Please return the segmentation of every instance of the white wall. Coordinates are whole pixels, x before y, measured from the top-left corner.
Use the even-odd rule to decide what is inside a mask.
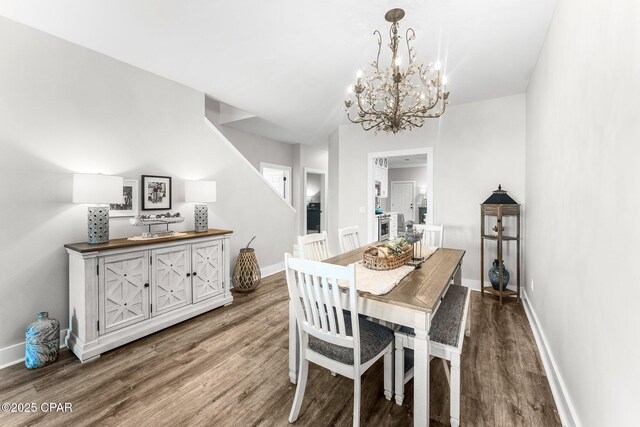
[[[265,267],[282,261],[283,253],[291,248],[294,238],[295,212],[272,192],[263,190],[268,186],[243,159],[204,123],[204,95],[197,91],[0,17],[0,163],[0,191],[3,195],[0,211],[0,272],[0,365],[4,364],[2,349],[24,341],[25,326],[41,311],[46,310],[66,328],[68,315],[68,264],[64,243],[86,241],[86,206],[71,204],[71,175],[75,172],[98,172],[139,179],[142,173],[173,176],[173,211],[180,211],[187,219],[172,229],[193,229],[193,205],[184,203],[183,181],[187,179],[212,179],[218,182],[218,201],[210,206],[210,227],[232,229],[232,262],[238,250],[254,235],[258,236],[254,243],[261,266]],[[111,237],[122,237],[141,233],[142,229],[128,225],[127,219],[113,219],[111,223]],[[251,194],[252,202],[261,207],[260,213],[246,204],[246,194]]]
[[[273,163],[292,167],[292,193],[291,204],[298,214],[295,223],[295,235],[305,234],[306,226],[304,222],[304,211],[306,207],[306,195],[303,188],[303,178],[304,168],[328,171],[328,149],[301,144],[289,144],[264,137],[223,125],[217,126],[241,154],[259,171],[261,162]],[[220,103],[207,96],[205,115],[215,124],[219,125],[220,113]]]
[[[526,189],[527,196],[526,289],[530,305],[536,313],[568,401],[563,404],[575,417],[574,422],[589,426],[629,426],[638,424],[640,395],[640,332],[640,276],[638,262],[640,234],[638,186],[640,182],[640,4],[635,0],[560,0],[527,93]]]
[[[329,136],[328,147],[328,173],[327,182],[328,188],[326,200],[328,205],[326,211],[328,213],[327,222],[327,232],[330,252],[333,254],[339,254],[338,232],[339,212],[338,202],[339,202],[340,183],[339,164],[340,166],[339,155],[339,128]]]
[[[405,218],[405,222],[411,219],[416,222],[419,222],[418,214],[419,212],[418,208],[419,204],[422,199],[421,195],[419,193],[420,188],[427,188],[428,179],[427,166],[422,167],[396,168],[392,168],[388,170],[388,185],[389,183],[388,193],[389,197],[387,199],[383,199],[387,204],[387,206],[391,206],[391,194],[392,182],[397,181],[415,181],[415,185],[414,189],[415,195],[414,202],[414,218]],[[383,206],[383,210],[386,210]]]
[[[463,278],[479,282],[479,216],[480,205],[500,183],[516,201],[524,204],[525,95],[518,95],[463,105],[451,106],[440,120],[428,121],[422,128],[394,135],[380,134],[365,131],[357,125],[341,126],[338,143],[330,145],[331,149],[339,152],[340,161],[337,167],[332,167],[330,181],[338,174],[340,179],[338,216],[336,228],[358,225],[366,238],[367,223],[365,214],[359,212],[359,208],[367,206],[367,153],[425,147],[434,147],[434,222],[445,225],[445,246],[467,250],[463,267]],[[515,263],[511,260],[506,264],[513,272]],[[487,250],[495,252],[494,248],[487,245]]]
[[[255,168],[259,171],[261,162],[265,162],[292,167],[293,163],[294,145],[239,130],[229,126],[219,125],[220,115],[220,103],[206,96],[206,109],[205,114],[221,131],[229,140]]]

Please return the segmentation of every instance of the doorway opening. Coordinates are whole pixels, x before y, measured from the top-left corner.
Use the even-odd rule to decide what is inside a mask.
[[[292,205],[291,198],[291,167],[283,165],[271,164],[272,163],[260,162],[260,172],[269,183],[284,200],[290,205]]]
[[[304,214],[303,222],[304,234],[310,234],[319,233],[326,230],[326,171],[304,168],[303,190],[305,205],[303,210]]]
[[[379,231],[379,222],[388,218],[392,226],[388,237],[392,239],[402,234],[407,221],[423,224],[433,224],[434,212],[433,197],[433,166],[434,160],[432,147],[369,153],[368,156],[367,207],[368,243],[380,240]]]

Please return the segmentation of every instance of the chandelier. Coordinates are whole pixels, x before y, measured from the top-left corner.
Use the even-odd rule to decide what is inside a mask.
[[[376,60],[371,63],[372,71],[368,74],[362,70],[358,70],[356,85],[349,88],[349,98],[345,102],[347,117],[351,122],[361,124],[366,131],[370,130],[396,133],[422,126],[427,118],[439,118],[445,111],[449,92],[445,91],[446,78],[440,72],[440,63],[425,65],[416,63],[416,55],[410,42],[415,40],[415,31],[411,28],[407,29],[405,36],[408,56],[408,64],[403,72],[401,68],[401,58],[398,52],[402,38],[398,33],[399,27],[398,23],[405,15],[404,10],[398,8],[388,11],[385,15],[385,20],[392,23],[389,32],[391,55],[391,63],[386,67],[380,66],[380,57],[382,45],[382,35],[377,29],[373,34],[378,36],[378,52]],[[355,116],[351,116],[351,111],[355,109]]]

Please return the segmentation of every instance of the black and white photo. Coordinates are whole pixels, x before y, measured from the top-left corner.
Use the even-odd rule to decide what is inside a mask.
[[[171,177],[148,175],[142,175],[142,210],[162,210],[171,209],[172,205],[171,200]]]
[[[127,180],[125,179],[123,183],[123,202],[118,204],[110,204],[110,217],[128,217],[137,216],[139,208],[138,189],[138,180]]]

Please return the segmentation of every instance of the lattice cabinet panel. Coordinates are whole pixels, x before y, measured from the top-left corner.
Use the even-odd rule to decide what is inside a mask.
[[[193,297],[195,303],[218,295],[222,294],[224,290],[224,266],[222,248],[222,241],[202,243],[192,245],[193,283]]]
[[[148,252],[136,252],[127,254],[102,257],[99,261],[99,287],[100,291],[99,306],[99,315],[100,323],[104,326],[99,328],[99,333],[103,334],[134,324],[149,318],[149,285]]]
[[[191,303],[191,275],[190,252],[187,246],[183,246],[164,248],[152,251],[152,315],[159,315],[187,305]]]

